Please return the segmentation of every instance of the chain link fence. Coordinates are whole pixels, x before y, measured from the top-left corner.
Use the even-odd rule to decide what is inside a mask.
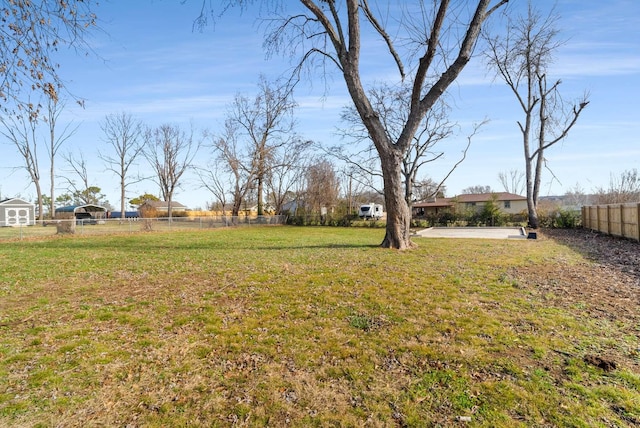
[[[169,218],[149,218],[103,219],[99,220],[91,219],[73,219],[37,221],[30,225],[18,225],[10,227],[0,227],[0,241],[22,239],[60,235],[74,235],[79,236],[125,234],[149,232],[187,231],[231,227],[245,227],[261,225],[286,225],[287,215],[274,215],[252,217],[240,216],[177,217]]]

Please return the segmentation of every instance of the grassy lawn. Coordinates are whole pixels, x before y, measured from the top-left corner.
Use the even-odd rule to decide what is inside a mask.
[[[588,263],[577,253],[551,240],[476,240],[416,239],[419,248],[404,253],[377,248],[384,230],[345,228],[256,227],[165,233],[83,237],[73,236],[6,242],[0,246],[0,426],[285,426],[463,426],[509,427],[552,426],[583,427],[634,426],[640,422],[640,344],[636,326],[590,318],[579,305],[563,308],[512,276],[512,269],[545,265],[546,272]],[[585,362],[585,356],[608,351],[624,356],[612,371]]]

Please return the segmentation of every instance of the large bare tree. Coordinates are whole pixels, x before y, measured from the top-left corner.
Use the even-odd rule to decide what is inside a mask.
[[[114,154],[111,154],[99,152],[99,157],[106,165],[107,169],[116,174],[119,180],[120,196],[120,214],[121,218],[125,218],[126,198],[126,191],[127,187],[134,183],[141,181],[141,177],[131,178],[129,173],[131,168],[142,153],[143,129],[142,123],[130,114],[123,112],[118,114],[111,114],[106,116],[101,126],[106,143],[110,146]]]
[[[56,176],[55,167],[55,160],[59,150],[68,139],[75,134],[79,126],[69,122],[62,128],[62,131],[58,131],[58,120],[65,107],[65,102],[57,98],[47,98],[47,103],[46,116],[44,117],[48,130],[48,154],[50,162],[49,175],[50,173],[50,188],[49,211],[51,218],[55,217],[55,181]]]
[[[46,1],[4,1],[0,2],[0,80],[0,104],[5,112],[13,110],[11,105],[20,104],[20,96],[22,88],[39,92],[53,99],[57,99],[59,90],[63,85],[63,81],[58,74],[58,66],[51,55],[63,45],[73,46],[77,49],[89,50],[85,39],[89,31],[96,27],[96,16],[91,10],[94,0]]]
[[[209,146],[212,150],[214,157],[207,170],[199,174],[203,187],[210,191],[222,205],[224,211],[228,194],[230,196],[232,207],[232,216],[238,216],[242,203],[254,185],[255,179],[255,172],[253,168],[253,151],[239,143],[239,125],[235,121],[227,119],[224,124],[223,130],[219,135],[211,134],[211,140]]]
[[[236,96],[231,106],[228,119],[236,124],[240,139],[244,139],[249,149],[252,153],[251,168],[256,182],[258,215],[263,215],[263,197],[265,184],[274,160],[274,152],[279,148],[286,146],[295,141],[293,110],[296,105],[292,97],[292,87],[289,83],[275,82],[271,83],[261,76],[258,88],[258,94],[252,99],[240,94]]]
[[[576,123],[581,113],[588,103],[587,94],[575,102],[566,102],[559,93],[560,80],[548,80],[548,70],[554,54],[562,44],[557,26],[557,16],[553,11],[544,16],[534,8],[530,1],[526,14],[509,21],[506,33],[502,36],[489,37],[489,47],[486,54],[490,66],[514,94],[525,118],[517,123],[522,136],[525,164],[525,175],[529,226],[536,229],[539,225],[537,210],[539,193],[543,168],[546,162],[545,153],[551,147],[566,138],[570,130]]]
[[[184,173],[193,166],[193,161],[198,151],[200,144],[193,139],[192,133],[188,134],[177,126],[166,124],[153,129],[147,129],[144,134],[144,148],[142,152],[155,174],[155,178],[163,198],[168,204],[168,217],[172,219],[172,205],[174,193],[181,184]]]
[[[36,192],[39,220],[44,220],[43,203],[43,196],[41,186],[41,176],[38,155],[38,139],[39,141],[38,128],[39,118],[38,113],[39,105],[28,102],[20,106],[16,114],[0,115],[0,122],[2,126],[0,133],[18,150],[23,162],[22,166],[16,168],[25,170],[35,187]]]
[[[65,105],[59,98],[46,98],[45,102],[46,106],[44,114],[42,105],[29,102],[22,103],[14,112],[3,115],[0,119],[4,129],[0,133],[6,137],[17,149],[23,160],[22,168],[26,171],[35,187],[40,220],[44,218],[44,196],[42,192],[41,176],[39,163],[38,142],[41,138],[46,145],[47,152],[50,162],[49,166],[50,182],[50,195],[47,200],[49,205],[49,213],[53,219],[55,215],[55,158],[63,143],[75,133],[78,127],[69,122],[60,130],[58,124],[59,117],[63,110]],[[45,125],[46,131],[40,128],[41,123]]]
[[[446,90],[455,80],[471,58],[482,27],[489,16],[507,2],[507,0],[480,0],[472,2],[453,2],[449,0],[410,2],[395,1],[387,7],[372,8],[369,0],[300,0],[299,5],[277,2],[279,19],[273,19],[265,44],[271,49],[298,58],[298,70],[305,64],[325,72],[330,67],[334,67],[341,73],[352,101],[377,150],[381,164],[387,212],[386,234],[381,246],[403,250],[412,246],[410,228],[411,212],[405,198],[402,171],[403,160],[424,117]],[[390,139],[380,115],[369,96],[361,67],[361,61],[366,55],[375,56],[379,62],[386,58],[389,65],[397,70],[395,82],[406,82],[411,88],[409,108],[402,131],[396,140]],[[248,4],[249,0],[230,0],[231,4]],[[382,45],[370,39],[371,33],[377,35]],[[383,16],[375,15],[382,10]]]

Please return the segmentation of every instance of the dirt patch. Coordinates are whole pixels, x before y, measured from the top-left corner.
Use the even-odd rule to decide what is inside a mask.
[[[583,229],[550,229],[543,231],[544,236],[553,239],[578,251],[594,262],[614,268],[621,273],[626,274],[623,280],[635,278],[635,284],[640,287],[640,242],[611,236]]]
[[[574,315],[579,319],[600,324],[612,323],[631,337],[640,337],[640,243],[580,229],[566,230],[554,230],[539,231],[538,239],[552,239],[562,245],[568,246],[585,256],[586,261],[577,263],[553,263],[513,268],[510,273],[515,282],[521,287],[526,287],[545,304],[559,308]],[[628,367],[635,371],[640,370],[640,349],[629,349],[624,346],[612,346],[600,355],[584,355],[585,362],[605,361],[608,367],[617,364]],[[597,367],[603,364],[591,363]],[[617,338],[611,338],[615,344]]]

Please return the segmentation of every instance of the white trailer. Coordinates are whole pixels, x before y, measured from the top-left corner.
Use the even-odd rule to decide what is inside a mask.
[[[365,204],[360,206],[358,214],[359,217],[366,220],[369,219],[374,219],[376,220],[382,218],[383,212],[383,206],[380,204],[371,203]]]

